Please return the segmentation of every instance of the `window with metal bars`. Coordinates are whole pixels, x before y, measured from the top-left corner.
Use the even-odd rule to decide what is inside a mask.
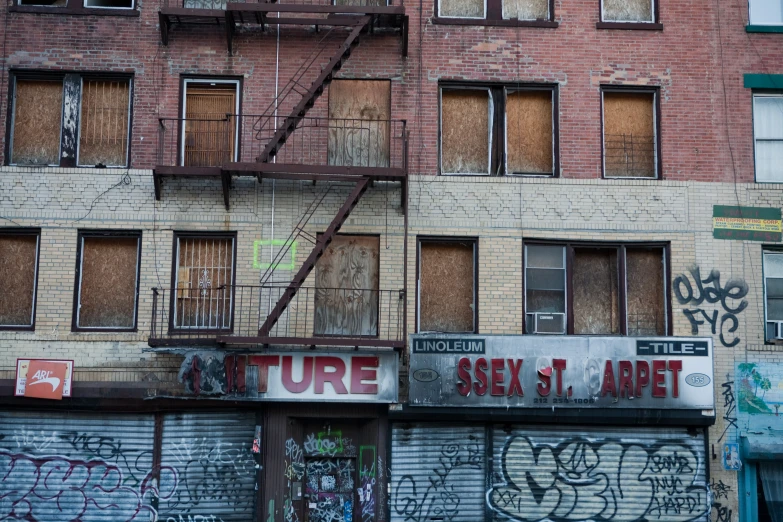
[[[602,87],[603,159],[604,178],[659,178],[661,169],[659,143],[660,128],[659,123],[659,97],[656,89],[635,89],[620,87]]]
[[[10,165],[117,167],[128,167],[128,161],[131,120],[132,79],[128,77],[101,77],[93,75],[22,72],[13,72],[12,118],[9,123],[9,149],[6,158]]]
[[[172,294],[172,327],[176,329],[221,330],[230,330],[232,326],[234,291],[235,235],[224,234],[206,235],[177,234],[175,241],[175,276]]]

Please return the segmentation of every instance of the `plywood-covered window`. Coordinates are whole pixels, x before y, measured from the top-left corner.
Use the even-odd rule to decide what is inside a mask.
[[[23,329],[32,328],[34,323],[36,294],[39,242],[40,230],[0,230],[0,284],[3,288],[0,292],[0,329]]]
[[[175,287],[173,292],[173,328],[220,330],[231,329],[232,319],[234,288],[235,240],[234,235],[213,235],[205,236],[177,235],[176,244]]]
[[[113,81],[85,79],[82,83],[82,96],[79,137],[79,165],[127,166],[129,122],[130,114],[130,80]]]
[[[11,127],[10,163],[16,165],[44,165],[68,167],[83,166],[128,167],[128,151],[130,136],[130,109],[132,94],[132,80],[128,77],[103,78],[94,74],[62,73],[40,74],[15,72],[14,79],[13,113]]]
[[[10,161],[12,164],[25,165],[59,165],[62,122],[63,98],[63,82],[54,80],[49,81],[17,79],[15,83],[14,96],[14,107]]]
[[[438,0],[438,12],[439,16],[444,17],[473,18],[484,18],[486,10],[485,0]]]
[[[550,4],[550,0],[502,0],[503,8],[502,14],[504,19],[531,20],[548,20],[550,17],[549,12]]]
[[[387,80],[335,80],[329,86],[329,114],[328,165],[375,167],[389,167],[390,138],[391,82]]]
[[[655,0],[601,0],[601,5],[602,21],[609,22],[645,22],[650,23],[655,22]]]
[[[203,167],[220,166],[235,159],[237,127],[239,85],[238,81],[228,80],[203,81],[199,80],[185,80],[182,143],[182,161],[184,166]]]
[[[671,335],[668,321],[669,300],[667,289],[666,247],[662,245],[615,245],[567,244],[528,244],[525,248],[525,332],[540,334],[607,335],[657,336]]]
[[[420,240],[419,245],[418,312],[418,330],[424,332],[428,331],[441,332],[475,332],[477,327],[476,278],[476,242],[471,240]]]
[[[368,336],[373,337],[378,335],[380,240],[378,236],[362,236],[336,235],[316,265],[315,312],[314,335],[351,336]]]
[[[524,84],[509,85],[499,84],[464,84],[449,82],[441,87],[441,149],[441,174],[475,175],[540,175],[553,176],[557,171],[557,89],[556,85]]]
[[[553,116],[553,90],[508,91],[506,99],[506,142],[507,172],[515,174],[535,174],[552,175],[554,167],[553,136],[554,131]]]
[[[471,90],[467,89],[443,89],[441,95],[441,169],[443,174],[490,174],[490,143],[492,139],[493,109],[490,91],[486,89]]]
[[[75,329],[135,329],[136,323],[141,233],[102,233],[84,232],[80,234],[77,275],[76,310],[74,324]]]
[[[606,89],[602,91],[603,101],[603,127],[604,173],[605,177],[656,178],[659,170],[658,153],[657,92],[653,91],[619,91]]]

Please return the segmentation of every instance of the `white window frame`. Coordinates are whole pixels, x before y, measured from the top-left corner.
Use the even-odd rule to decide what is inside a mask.
[[[556,177],[557,163],[556,159],[555,144],[556,134],[558,130],[555,119],[557,116],[555,113],[556,101],[555,99],[557,88],[539,89],[525,89],[504,87],[504,104],[505,108],[504,121],[504,140],[505,140],[503,152],[504,172],[506,176],[515,176],[536,177],[551,178]],[[508,123],[509,119],[508,114],[508,93],[533,92],[543,92],[549,90],[551,98],[551,114],[552,136],[551,144],[552,162],[552,174],[532,173],[518,173],[510,172],[508,165]]]
[[[116,330],[135,331],[138,325],[138,304],[140,275],[141,251],[141,234],[123,234],[119,232],[115,235],[108,233],[89,233],[89,231],[81,235],[79,246],[79,270],[78,287],[76,293],[76,315],[74,326],[77,331],[108,330],[112,331]],[[136,261],[134,302],[132,326],[128,327],[120,326],[80,326],[81,298],[84,271],[83,267],[84,257],[84,247],[85,239],[92,239],[94,238],[118,239],[129,238],[133,238],[137,240]]]
[[[564,298],[563,327],[563,334],[548,334],[551,335],[567,335],[568,329],[568,324],[569,310],[568,306],[569,286],[567,260],[567,253],[568,249],[565,244],[554,244],[550,245],[540,244],[526,244],[524,247],[524,264],[523,268],[524,286],[524,314],[526,322],[528,314],[542,313],[540,312],[529,312],[527,299],[528,287],[529,289],[527,274],[529,256],[528,249],[531,246],[548,246],[557,247],[562,249],[562,269],[554,268],[532,267],[533,268],[556,270],[562,270],[563,274],[564,289],[563,294]]]
[[[757,148],[759,139],[756,136],[756,100],[760,98],[779,98],[783,101],[783,93],[753,93],[753,138],[754,160],[754,180],[758,183],[783,183],[783,167],[781,167],[780,179],[768,180],[758,180],[758,174],[757,162],[758,152]],[[780,139],[768,138],[764,138],[763,141],[779,141],[783,142],[783,131]]]
[[[781,10],[780,21],[774,22],[769,22],[762,17],[762,20],[756,21],[753,18],[753,7],[754,1],[760,3],[761,3],[761,0],[748,0],[748,15],[749,25],[772,26],[783,26],[783,5],[781,5]],[[776,0],[779,2],[781,0]]]
[[[438,0],[438,18],[468,19],[469,20],[483,20],[487,19],[487,0],[483,0],[483,16],[479,17],[456,16],[450,15],[444,15],[442,11],[442,0]]]
[[[780,341],[780,339],[773,337],[767,337],[767,328],[769,320],[768,317],[767,294],[768,294],[767,287],[768,272],[767,265],[767,256],[783,256],[783,251],[769,250],[762,250],[762,265],[763,287],[764,322],[763,327],[765,341],[770,342]]]
[[[491,89],[486,87],[472,87],[468,85],[464,86],[448,86],[439,88],[439,156],[440,174],[450,176],[492,176],[492,150],[494,117],[494,102]],[[488,99],[488,133],[487,137],[488,149],[488,168],[487,172],[476,173],[454,172],[447,172],[443,170],[443,96],[443,90],[448,91],[466,90],[464,91],[486,91]]]
[[[18,164],[14,159],[14,145],[16,110],[16,104],[18,89],[18,84],[19,78],[14,75],[13,91],[12,110],[10,128],[9,132],[10,136],[9,141],[9,165],[14,166],[18,165],[25,166],[37,166],[39,165]],[[62,113],[62,103],[61,106],[61,114],[60,133],[58,139],[58,152],[57,163],[51,163],[44,166],[49,167],[59,167],[62,156],[62,134],[63,130]],[[40,81],[47,81],[58,82],[63,90],[64,88],[64,78],[48,80],[46,79]],[[37,81],[23,77],[21,81]]]
[[[602,178],[607,179],[653,180],[659,179],[662,174],[659,164],[659,140],[658,131],[659,127],[658,122],[658,90],[630,89],[616,88],[607,85],[605,89],[602,85],[601,92],[601,140],[602,162]],[[653,96],[652,104],[653,124],[653,140],[654,148],[653,152],[654,162],[654,170],[655,176],[651,177],[619,176],[607,176],[606,169],[605,119],[604,98],[606,92],[613,93],[652,94]]]
[[[129,94],[128,107],[128,121],[126,137],[126,150],[125,163],[122,165],[106,165],[106,168],[126,168],[129,166],[130,144],[131,126],[132,122],[131,118],[132,116],[131,111],[133,96],[133,78],[127,78]],[[82,164],[80,161],[80,146],[81,142],[82,116],[84,85],[84,78],[83,75],[80,79],[79,114],[79,121],[77,133],[77,157],[76,161],[77,167],[94,167],[94,164]],[[102,81],[112,81],[110,80],[102,80],[99,76],[95,80]]]
[[[417,333],[430,333],[469,334],[478,333],[478,314],[477,305],[478,271],[477,258],[478,240],[474,238],[426,237],[417,239],[417,268],[416,291],[416,329]],[[466,243],[468,242],[472,243],[473,259],[473,286],[472,284],[473,296],[471,306],[473,314],[473,328],[471,331],[459,332],[441,332],[425,330],[421,329],[420,313],[421,293],[421,248],[423,243],[434,244],[451,244]]]
[[[187,111],[187,91],[189,86],[225,84],[231,84],[235,85],[235,133],[233,156],[233,161],[237,161],[239,149],[240,95],[240,80],[235,79],[186,78],[183,82],[183,88],[180,121],[180,141],[178,157],[179,165],[184,165],[185,155],[185,134],[184,127]]]
[[[656,6],[655,4],[656,0],[650,0],[651,12],[652,20],[606,20],[605,17],[604,0],[600,0],[600,14],[601,22],[612,23],[647,23],[652,24],[657,23],[656,14]]]

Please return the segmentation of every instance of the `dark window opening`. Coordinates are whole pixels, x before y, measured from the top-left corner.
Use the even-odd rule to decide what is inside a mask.
[[[477,328],[476,262],[475,241],[427,240],[422,240],[419,244],[418,318],[419,332],[475,332]]]

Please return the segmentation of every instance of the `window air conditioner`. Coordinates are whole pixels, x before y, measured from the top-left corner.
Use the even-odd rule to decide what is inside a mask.
[[[772,322],[774,326],[774,339],[781,340],[783,340],[783,321],[772,321]]]
[[[565,334],[565,314],[561,313],[547,313],[537,312],[526,314],[527,318],[527,322],[526,327],[527,333],[538,334]]]

